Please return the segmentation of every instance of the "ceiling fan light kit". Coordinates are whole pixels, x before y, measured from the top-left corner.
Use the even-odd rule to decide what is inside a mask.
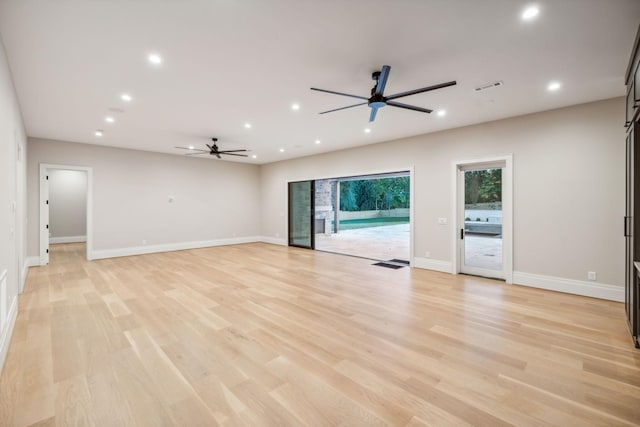
[[[321,112],[318,114],[324,114],[364,105],[366,105],[371,109],[369,122],[373,122],[379,109],[386,106],[391,106],[431,114],[433,110],[406,104],[394,101],[396,99],[451,86],[456,85],[457,81],[451,81],[439,84],[385,96],[384,93],[391,67],[385,64],[380,71],[376,71],[372,73],[372,78],[376,83],[371,90],[371,95],[369,98],[357,95],[316,88],[310,88],[312,90],[364,100],[365,101],[356,104]]]

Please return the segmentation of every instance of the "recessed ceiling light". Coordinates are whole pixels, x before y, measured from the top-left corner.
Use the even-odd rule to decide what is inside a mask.
[[[281,153],[286,151],[285,150],[284,148],[280,148],[279,150]]]
[[[109,116],[105,118],[105,121],[108,123],[114,123],[115,121],[115,119],[113,117]]]
[[[257,158],[257,155],[253,154],[255,155],[252,155],[252,158],[255,159]]]
[[[156,65],[160,65],[162,62],[162,58],[157,54],[150,54],[148,57],[148,61],[152,64]]]
[[[128,102],[132,101],[132,99],[131,95],[125,93],[121,95],[121,100]]]
[[[246,123],[245,122],[244,127],[248,129],[252,128],[252,125],[250,123]]]
[[[561,88],[561,84],[559,82],[555,81],[548,83],[547,90],[550,91],[556,91],[560,89]]]
[[[528,7],[522,12],[521,19],[525,21],[529,21],[532,20],[537,17],[539,13],[539,9],[537,6],[533,5]]]
[[[321,144],[321,140],[317,139],[316,141],[315,139],[315,144]]]
[[[189,145],[188,148],[188,149],[193,150],[194,150],[195,147],[193,145]]]
[[[293,105],[292,103],[291,109],[294,110],[298,110],[300,109],[300,105],[296,103],[294,103]]]
[[[365,128],[364,131],[366,133],[371,133],[371,129],[369,128]]]
[[[94,134],[95,134],[96,137],[102,137],[104,134],[105,133],[101,130],[96,130]]]
[[[446,116],[447,113],[446,110],[440,110],[437,112],[437,116],[442,117]]]

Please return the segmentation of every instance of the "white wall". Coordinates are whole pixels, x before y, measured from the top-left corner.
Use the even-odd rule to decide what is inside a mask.
[[[87,175],[87,171],[52,169],[48,171],[49,180],[49,228],[51,243],[61,242],[80,241],[77,237],[86,237],[86,231]]]
[[[586,286],[587,271],[597,271],[599,283],[616,286],[618,291],[624,286],[624,242],[621,226],[624,209],[625,174],[624,131],[624,99],[618,98],[497,121],[389,142],[265,165],[261,169],[263,236],[283,242],[286,235],[286,181],[357,175],[379,171],[406,170],[413,165],[415,169],[414,255],[421,258],[428,251],[436,261],[451,262],[454,219],[452,215],[452,162],[512,153],[514,161],[514,271],[536,275],[541,282],[547,276],[573,285]],[[449,225],[443,226],[436,223],[439,217],[449,218]]]
[[[21,289],[26,274],[25,239],[26,234],[25,225],[25,195],[26,181],[25,176],[26,140],[24,128],[15,90],[3,45],[0,40],[0,371],[3,366],[17,311],[17,296]]]
[[[96,258],[244,241],[242,239],[254,240],[260,231],[259,166],[198,158],[139,151],[85,144],[36,139],[29,139],[28,178],[28,205],[29,209],[28,254],[35,256],[39,253],[38,221],[39,167],[40,163],[89,167],[93,168],[93,254]],[[175,197],[170,204],[169,196]]]

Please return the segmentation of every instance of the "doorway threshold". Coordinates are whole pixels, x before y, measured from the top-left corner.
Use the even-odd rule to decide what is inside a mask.
[[[371,265],[380,265],[379,263],[390,265],[392,265],[398,268],[406,267],[410,267],[410,261],[403,260],[397,259],[386,260],[368,257],[349,254],[329,251],[319,249],[315,249],[315,251],[320,252],[338,255],[351,257],[365,260],[374,261],[375,263]]]
[[[467,273],[459,273],[460,275],[464,275],[466,276],[482,278],[491,280],[505,282],[506,284],[506,280],[505,279],[487,276],[480,275]]]

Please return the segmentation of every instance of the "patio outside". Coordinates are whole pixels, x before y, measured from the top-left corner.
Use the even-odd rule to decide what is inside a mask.
[[[316,249],[325,251],[380,260],[388,260],[395,259],[410,260],[410,223],[393,225],[344,230],[336,234],[316,234]],[[502,236],[494,236],[466,234],[465,256],[467,263],[482,268],[497,270],[502,269]]]
[[[331,252],[380,260],[389,260],[393,259],[410,260],[410,223],[401,224],[342,230],[337,233],[316,235],[316,249]]]

